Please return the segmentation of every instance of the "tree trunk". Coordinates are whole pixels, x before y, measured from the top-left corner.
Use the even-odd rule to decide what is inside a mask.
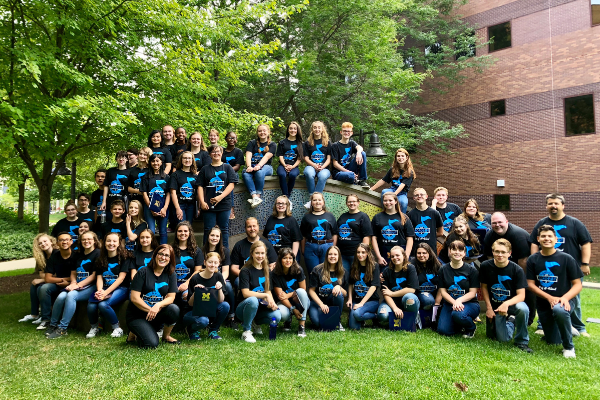
[[[22,220],[24,217],[24,201],[25,185],[25,181],[24,181],[18,185],[18,219]]]
[[[38,229],[40,233],[45,232],[49,232],[49,215],[50,211],[51,191],[51,183],[47,182],[43,182],[43,184],[38,188],[39,192],[39,205],[38,212],[39,224]]]

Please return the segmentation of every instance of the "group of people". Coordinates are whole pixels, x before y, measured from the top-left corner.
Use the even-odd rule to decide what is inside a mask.
[[[332,307],[349,309],[348,322],[350,329],[359,329],[370,319],[376,326],[395,318],[422,329],[431,327],[444,335],[473,337],[480,311],[478,292],[486,305],[486,335],[503,342],[511,340],[523,351],[531,352],[527,327],[538,313],[538,330],[549,344],[562,344],[564,357],[575,357],[572,336],[589,336],[582,321],[579,295],[583,274],[588,274],[592,239],[582,222],[564,213],[564,197],[554,194],[546,196],[548,216],[538,222],[531,234],[508,222],[504,213],[484,214],[474,199],[468,199],[463,209],[449,201],[446,187],[435,188],[430,206],[425,188],[412,190],[415,207],[407,214],[408,192],[416,175],[407,150],[399,149],[387,174],[370,189],[391,185],[382,191],[383,211],[371,218],[359,209],[359,196],[351,194],[346,199],[347,211],[337,218],[328,211],[323,193],[331,164],[334,179],[366,187],[366,154],[352,139],[352,124],[343,123],[340,142],[330,143],[324,123],[316,121],[305,143],[298,123],[288,125],[286,139],[274,145],[268,125],[261,124],[246,149],[245,160],[233,132],[226,134],[227,147],[218,146],[218,131],[211,130],[207,150],[199,132],[186,137],[185,129],[168,127],[150,133],[148,147],[116,153],[117,167],[95,173],[99,189],[90,196],[83,194],[65,206],[66,217],[55,225],[51,235],[41,234],[34,240],[34,253],[41,276],[30,285],[31,313],[21,320],[33,322],[51,338],[65,336],[78,302],[87,300],[90,339],[100,333],[99,314],[111,325],[114,338],[123,335],[115,309],[127,299],[128,342],[136,341],[143,347],[157,347],[159,337],[165,343],[180,343],[170,335],[175,323],[183,323],[190,339],[198,340],[206,328],[210,339],[218,339],[221,325],[237,329],[242,325],[242,339],[254,343],[254,335],[262,333],[260,324],[283,322],[283,331],[290,331],[293,318],[298,320],[298,336],[306,337],[306,316],[317,330]],[[276,154],[279,158],[278,174],[282,191],[261,233],[256,217],[245,220],[245,236],[229,252],[228,223],[232,210],[232,193],[241,165],[245,162],[243,174],[253,208],[260,205],[265,176],[272,174],[271,160]],[[310,198],[300,225],[292,215],[290,198],[302,159],[307,165],[304,170]],[[193,313],[198,288],[207,291],[217,298],[216,316],[210,318]],[[197,245],[191,223],[201,209],[204,220],[204,244]],[[175,241],[166,245],[169,213],[174,217]],[[158,228],[160,244],[154,240]]]

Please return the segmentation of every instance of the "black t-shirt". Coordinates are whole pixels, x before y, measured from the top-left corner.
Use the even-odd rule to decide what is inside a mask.
[[[142,177],[140,192],[147,193],[149,198],[151,198],[153,193],[156,192],[162,196],[168,193],[168,185],[170,178],[170,176],[166,174],[162,178],[160,175],[149,173]]]
[[[91,208],[95,211],[102,205],[103,197],[103,189],[97,189],[92,193],[91,198],[90,208]]]
[[[71,271],[76,269],[77,253],[75,252],[71,252],[70,256],[66,259],[63,258],[59,250],[54,250],[51,255],[46,264],[45,272],[50,274],[57,278],[66,278],[70,277]]]
[[[51,235],[56,238],[62,232],[68,232],[73,240],[74,244],[78,238],[79,226],[82,220],[78,216],[75,221],[68,221],[66,217],[56,223],[52,230]]]
[[[454,270],[449,263],[444,265],[439,269],[440,283],[440,287],[445,288],[452,298],[456,300],[468,293],[471,288],[480,288],[479,278],[479,274],[476,268],[471,264],[465,263],[459,268]],[[472,299],[468,301],[472,303],[477,302],[476,296]]]
[[[173,143],[175,144],[169,146],[172,159],[175,162],[177,162],[182,152],[186,151],[188,145],[187,142],[183,144],[177,144],[177,142]]]
[[[199,247],[194,255],[190,254],[187,250],[180,250],[180,256],[176,256],[176,260],[175,272],[177,276],[177,284],[178,286],[185,282],[194,272],[196,266],[202,266],[204,263],[204,256],[202,250]]]
[[[338,233],[338,237],[337,244],[343,256],[354,256],[357,248],[364,238],[373,236],[371,222],[367,214],[361,211],[353,214],[349,212],[343,214],[337,219]]]
[[[204,166],[209,165],[211,164],[211,160],[210,156],[207,151],[203,150],[202,149],[199,153],[195,153],[193,154],[197,169],[198,172],[200,172]]]
[[[355,141],[350,139],[348,143],[344,144],[339,141],[332,145],[331,154],[332,158],[336,160],[342,167],[347,168],[349,165],[352,159],[357,152],[356,148],[357,144]],[[334,167],[335,170],[338,171],[338,169]]]
[[[122,220],[120,223],[115,223],[111,220],[101,225],[99,231],[98,237],[102,239],[109,233],[119,233],[124,240],[127,236],[126,221]]]
[[[533,280],[538,288],[543,291],[554,297],[560,298],[570,290],[572,286],[571,281],[582,278],[583,274],[576,260],[571,256],[565,252],[556,251],[553,255],[547,256],[543,256],[540,251],[530,256],[527,261],[527,269],[526,276],[527,280]],[[550,310],[550,303],[544,299],[538,299],[536,303],[538,310]]]
[[[391,184],[391,189],[395,191],[403,182],[405,187],[401,190],[400,194],[407,194],[414,179],[414,175],[412,174],[408,177],[403,177],[404,170],[400,170],[400,174],[398,178],[393,178],[392,173],[392,169],[389,169],[385,176],[381,179],[385,182]]]
[[[199,284],[203,286],[208,289],[216,289],[215,286],[217,282],[221,282],[223,295],[226,295],[227,293],[225,282],[221,273],[216,271],[209,279],[205,278],[200,275],[200,273],[194,275],[190,280],[188,287],[188,297],[189,299],[195,290],[195,286]]]
[[[322,145],[322,139],[317,139],[319,140],[314,140],[314,145],[311,146],[308,141],[303,143],[303,150],[304,156],[309,158],[313,163],[318,164],[322,164],[326,161],[328,156],[331,155],[331,148],[332,144],[330,140],[327,146]]]
[[[222,267],[226,265],[229,266],[231,265],[231,260],[229,248],[223,247],[224,257],[219,266],[218,271],[220,273],[222,273]]]
[[[383,280],[382,285],[387,287],[390,290],[394,292],[409,288],[417,290],[419,289],[419,282],[415,267],[409,263],[406,270],[396,272],[391,266],[383,271]],[[401,308],[402,302],[402,297],[392,297],[396,305]]]
[[[73,268],[76,272],[76,280],[78,283],[88,278],[95,270],[96,265],[96,261],[100,254],[100,249],[95,249],[87,255],[82,251],[76,255],[76,261],[73,265]],[[92,282],[93,285],[97,282]]]
[[[291,165],[295,164],[298,158],[299,153],[298,152],[298,145],[296,141],[291,141],[286,138],[280,141],[277,147],[277,151],[276,156],[279,157],[283,157],[285,165]]]
[[[439,276],[432,270],[423,269],[417,273],[418,283],[417,293],[429,293],[435,297],[439,286]],[[417,270],[416,266],[418,262],[415,258],[411,258],[409,263],[415,266],[415,270]]]
[[[232,183],[238,183],[238,176],[231,165],[224,163],[221,165],[216,167],[210,164],[204,167],[197,177],[197,185],[205,188],[211,186],[215,186],[215,196],[222,194],[228,185]],[[231,196],[227,195],[215,207],[208,210],[203,210],[203,212],[212,212],[227,211],[232,207],[231,200]],[[210,198],[205,196],[205,202],[210,206]]]
[[[105,185],[108,185],[108,192],[106,202],[107,210],[110,210],[110,205],[113,201],[118,200],[123,200],[127,193],[128,182],[130,171],[129,169],[120,170],[115,167],[108,169],[106,174]]]
[[[141,268],[135,276],[131,283],[131,290],[140,292],[142,300],[150,307],[164,300],[165,296],[170,293],[177,293],[176,274],[174,273],[169,275],[165,269],[160,276],[156,276],[154,272],[148,268]],[[136,307],[133,302],[129,303],[128,314],[132,316],[128,320],[139,318],[143,318],[147,313]]]
[[[140,223],[137,227],[133,229],[133,233],[137,235],[137,239],[135,241],[131,241],[127,235],[127,231],[125,229],[125,236],[124,234],[125,242],[125,246],[127,251],[134,251],[135,249],[139,244],[139,236],[142,231],[146,229],[148,229],[148,225],[145,221]],[[126,224],[125,227],[126,229]]]
[[[167,147],[151,148],[153,155],[158,154],[163,156],[163,164],[172,163],[173,160],[172,155],[170,149],[166,146]]]
[[[281,248],[287,247],[292,248],[292,243],[301,241],[302,237],[299,226],[295,218],[291,216],[280,219],[271,215],[267,220],[263,231],[263,235],[273,246],[278,253]]]
[[[361,302],[372,285],[378,288],[367,301],[378,301],[379,299],[378,290],[381,285],[380,276],[379,265],[375,264],[373,271],[373,275],[372,280],[367,284],[364,278],[366,271],[366,267],[360,266],[360,277],[358,280],[353,278],[351,274],[349,276],[349,285],[354,285],[353,288],[352,299],[353,305]],[[385,277],[385,271],[384,274]]]
[[[457,205],[453,203],[446,202],[446,208],[440,208],[436,206],[436,209],[439,213],[442,219],[444,229],[447,233],[451,231],[454,219],[462,213],[462,209]]]
[[[484,214],[484,219],[481,221],[475,220],[470,217],[467,218],[468,222],[468,224],[471,230],[478,229],[484,229],[487,231],[491,230],[491,214]]]
[[[331,282],[326,282],[323,277],[321,273],[324,264],[320,264],[319,266],[315,267],[312,271],[309,276],[309,288],[315,288],[315,292],[322,299],[330,296],[335,285],[339,285],[343,288],[347,290],[348,286],[348,272],[344,269],[344,275],[341,282],[339,281],[338,277],[334,276],[330,276]]]
[[[492,246],[495,241],[501,238],[508,240],[510,242],[512,249],[510,260],[516,262],[520,259],[528,257],[530,254],[530,240],[528,232],[521,228],[511,223],[510,222],[508,228],[504,236],[500,236],[492,229],[487,232],[484,241],[484,252],[486,256],[493,257]]]
[[[302,268],[300,268],[300,272],[298,274],[278,275],[274,273],[272,275],[273,286],[281,289],[286,293],[290,293],[294,291],[300,287],[298,283],[305,281],[305,277],[304,272]]]
[[[95,211],[91,209],[87,213],[83,213],[79,212],[77,214],[80,221],[80,222],[83,221],[90,222],[92,225],[89,226],[92,227],[93,224],[95,219]]]
[[[125,278],[119,287],[123,287],[127,288],[129,285],[129,280],[127,279],[128,265],[128,260],[123,260],[120,264],[119,262],[118,255],[114,257],[109,257],[107,261],[107,267],[102,267],[99,261],[96,262],[96,273],[101,276],[103,281],[104,289],[106,289],[112,285],[118,278],[120,273],[122,272],[126,274]]]
[[[415,242],[411,251],[413,255],[416,253],[417,245],[420,243],[427,243],[435,252],[437,248],[437,228],[444,226],[440,215],[437,211],[430,207],[423,211],[416,208],[416,207],[409,211],[407,215],[410,219],[413,226],[415,235],[414,240]]]
[[[300,230],[303,237],[310,241],[313,240],[329,240],[333,238],[333,236],[338,234],[337,222],[333,214],[326,212],[320,215],[315,215],[309,212],[303,216],[300,226]]]
[[[271,153],[274,157],[276,153],[276,145],[272,140],[267,146],[267,142],[261,142],[259,147],[256,139],[252,139],[248,144],[246,148],[246,152],[252,152],[251,163],[253,167],[257,165],[267,153]],[[271,157],[266,163],[265,165],[272,165],[272,161],[273,157]]]
[[[138,271],[143,268],[147,267],[149,263],[152,259],[153,251],[144,252],[140,249],[133,251],[133,256],[129,260],[128,269],[130,270],[134,269]]]
[[[478,257],[482,254],[482,247],[480,242],[474,243],[467,240],[453,232],[447,236],[443,246],[443,248],[440,252],[439,257],[442,261],[446,263],[450,262],[448,251],[449,245],[454,241],[460,241],[464,243],[466,248],[466,258],[470,259]]]
[[[239,275],[239,290],[238,297],[236,303],[239,304],[245,299],[242,293],[242,289],[248,289],[251,291],[259,293],[263,293],[267,292],[265,289],[265,283],[266,279],[264,275],[264,271],[262,269],[258,269],[253,266],[249,266],[251,267],[242,268]]]
[[[530,236],[530,241],[540,247],[537,239],[539,227],[544,224],[551,225],[554,227],[558,241],[555,247],[558,251],[565,252],[573,257],[580,266],[581,262],[581,245],[592,242],[591,235],[583,223],[577,219],[566,214],[565,217],[557,221],[552,220],[548,217],[541,219],[535,226]]]
[[[196,176],[190,172],[186,172],[182,170],[177,170],[171,175],[168,188],[176,191],[177,199],[180,205],[184,205],[193,204],[196,198],[195,194],[197,185]]]
[[[232,151],[228,151],[224,148],[223,150],[222,161],[229,164],[233,167],[237,165],[244,165],[244,155],[241,149],[235,147]]]
[[[143,169],[136,166],[136,167],[131,168],[128,180],[128,187],[135,189],[140,190],[141,186],[141,182],[143,177],[148,174],[148,168]],[[143,198],[142,194],[133,193],[129,193],[128,196],[130,201],[137,200],[144,204]]]
[[[515,297],[518,289],[526,289],[528,285],[525,278],[525,274],[522,268],[514,262],[509,261],[507,267],[500,268],[495,265],[494,260],[486,260],[481,264],[479,273],[480,283],[486,284],[491,303],[494,310],[498,307],[505,301]]]
[[[242,265],[243,266],[250,256],[250,249],[253,244],[247,240],[249,239],[245,238],[238,241],[231,252],[231,265],[239,265],[241,269]],[[263,238],[259,237],[259,240],[265,244],[267,249],[267,256],[269,264],[277,262],[277,254],[273,247],[269,241]]]
[[[405,223],[403,226],[401,216],[397,213],[390,215],[384,212],[374,215],[372,222],[372,229],[377,240],[381,256],[385,257],[388,252],[395,246],[399,246],[406,247],[406,242],[408,237],[414,237],[415,235],[411,221],[407,218]]]

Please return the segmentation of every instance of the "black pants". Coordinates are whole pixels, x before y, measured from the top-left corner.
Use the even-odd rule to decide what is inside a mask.
[[[526,289],[525,294],[525,302],[528,307],[530,311],[529,316],[527,323],[527,326],[530,326],[534,321],[536,313],[535,311],[536,309],[536,298],[537,298],[536,294]]]
[[[178,306],[174,304],[171,304],[161,310],[152,321],[147,321],[145,317],[147,313],[132,312],[129,308],[127,314],[127,324],[131,332],[137,336],[137,341],[140,348],[154,348],[158,347],[159,339],[156,333],[160,328],[162,324],[169,326],[175,325],[179,318],[180,310]]]

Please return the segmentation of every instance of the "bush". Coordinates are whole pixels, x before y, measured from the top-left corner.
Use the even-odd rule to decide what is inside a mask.
[[[0,261],[5,261],[19,259],[29,258],[33,256],[33,240],[37,233],[38,229],[37,217],[25,213],[24,220],[19,220],[16,213],[3,206],[0,206]]]

